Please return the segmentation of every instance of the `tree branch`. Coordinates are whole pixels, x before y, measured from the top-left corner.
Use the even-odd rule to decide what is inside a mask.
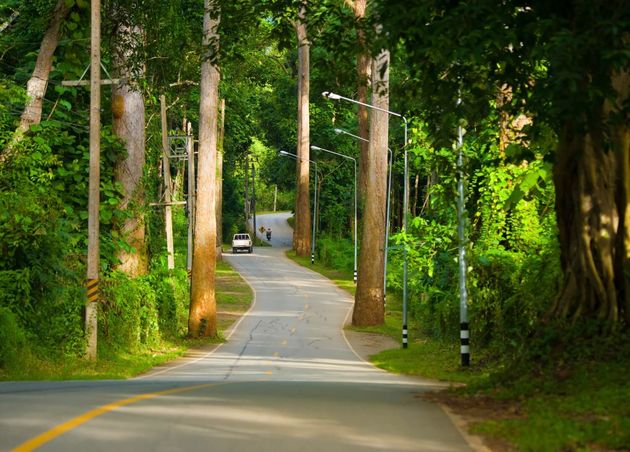
[[[11,15],[1,26],[0,24],[0,33],[1,33],[12,24],[13,21],[18,17],[20,13],[16,9]]]

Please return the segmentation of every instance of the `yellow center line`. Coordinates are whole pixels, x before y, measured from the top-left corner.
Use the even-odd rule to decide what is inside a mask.
[[[94,409],[78,416],[51,429],[23,443],[12,450],[14,452],[22,452],[31,451],[47,443],[69,431],[99,416],[124,406],[161,396],[193,391],[197,389],[206,388],[228,383],[210,383],[199,385],[177,388],[151,393],[147,393],[110,403]]]

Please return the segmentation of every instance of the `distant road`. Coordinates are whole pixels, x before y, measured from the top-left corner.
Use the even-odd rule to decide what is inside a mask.
[[[260,232],[260,230],[256,231],[258,238],[276,247],[289,248],[292,246],[292,237],[293,231],[287,221],[293,214],[289,212],[281,212],[279,213],[265,214],[257,215],[257,228],[260,229],[262,225],[266,230],[270,226],[272,231],[272,237],[270,241],[267,241],[265,234]]]
[[[22,444],[52,451],[86,450],[91,451],[286,451],[463,451],[471,449],[439,406],[421,400],[419,394],[431,388],[429,383],[388,374],[362,361],[350,348],[341,329],[353,300],[323,277],[295,264],[283,255],[291,240],[285,214],[259,216],[257,224],[273,227],[272,247],[256,247],[253,254],[224,255],[255,289],[255,304],[237,326],[227,342],[211,352],[200,353],[156,369],[144,376],[128,381],[92,381],[0,383],[0,450],[8,450]]]

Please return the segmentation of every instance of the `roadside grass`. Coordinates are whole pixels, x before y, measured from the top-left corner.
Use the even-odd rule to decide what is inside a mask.
[[[225,331],[239,318],[249,309],[253,300],[253,292],[251,288],[242,278],[225,260],[217,261],[216,274],[216,291],[217,307],[218,327],[221,332]]]
[[[215,338],[201,339],[191,339],[184,337],[161,340],[151,348],[139,349],[131,351],[115,350],[108,347],[99,347],[99,359],[94,363],[81,358],[68,356],[56,356],[46,359],[39,357],[44,354],[39,352],[37,358],[26,352],[21,361],[23,365],[19,368],[7,370],[0,369],[0,380],[56,380],[79,379],[83,380],[96,379],[121,379],[133,377],[159,365],[184,355],[188,349],[204,347],[224,341],[223,332],[248,310],[254,297],[250,287],[226,261],[217,261],[216,292],[219,335]]]
[[[316,261],[314,264],[311,264],[310,257],[305,257],[297,256],[294,250],[290,250],[285,253],[287,257],[304,267],[321,274],[332,281],[339,287],[354,296],[356,288],[353,282],[353,274],[350,272],[343,271],[328,267]]]
[[[577,354],[568,347],[558,356],[537,356],[535,352],[522,355],[502,356],[490,349],[473,349],[471,366],[465,369],[460,366],[459,341],[447,341],[424,337],[411,317],[409,323],[410,343],[407,349],[398,348],[384,351],[370,357],[372,364],[391,372],[440,380],[453,383],[450,389],[426,395],[427,399],[447,405],[468,422],[470,433],[481,435],[492,450],[557,451],[630,450],[630,344],[630,338],[624,337],[601,344],[576,344],[570,339],[566,342],[577,349],[589,348],[588,353]],[[401,302],[399,294],[389,292],[384,326],[361,328],[348,327],[353,330],[388,335],[399,341],[401,333]],[[310,258],[297,257],[291,250],[287,256],[301,265],[320,273],[354,296],[355,289],[351,273],[345,273],[318,263],[310,265]]]
[[[460,384],[479,383],[488,378],[488,373],[482,368],[463,369],[460,365],[459,345],[442,341],[423,339],[418,339],[410,342],[407,349],[400,348],[383,351],[370,357],[370,361],[378,367],[391,372],[407,375],[421,376],[426,378]]]
[[[575,362],[569,367],[562,367],[543,375],[525,374],[510,381],[502,379],[493,387],[488,384],[476,388],[475,393],[464,396],[473,399],[480,394],[491,395],[495,400],[506,401],[511,405],[508,416],[499,412],[495,417],[473,424],[471,431],[489,437],[508,441],[520,450],[530,451],[599,450],[630,450],[630,386],[628,382],[630,367],[626,354],[613,361],[595,361],[587,360]]]

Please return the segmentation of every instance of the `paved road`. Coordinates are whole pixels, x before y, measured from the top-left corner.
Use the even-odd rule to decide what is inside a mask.
[[[52,451],[84,450],[149,451],[199,450],[204,451],[468,451],[468,445],[440,408],[417,397],[430,386],[419,381],[391,375],[377,369],[359,359],[346,342],[341,328],[351,307],[352,299],[319,275],[297,266],[284,257],[284,245],[290,242],[290,230],[285,224],[286,215],[259,217],[258,223],[273,228],[272,247],[258,247],[253,254],[228,255],[227,259],[241,272],[255,290],[255,304],[233,331],[227,342],[211,352],[200,353],[128,381],[0,383],[0,450],[8,450],[22,444]]]

